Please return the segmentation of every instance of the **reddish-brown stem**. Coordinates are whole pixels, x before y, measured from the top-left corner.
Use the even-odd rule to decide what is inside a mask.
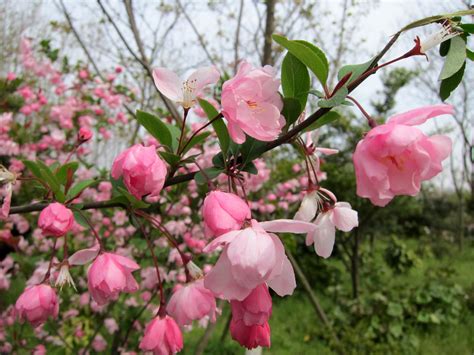
[[[210,120],[205,124],[195,131],[187,141],[183,147],[178,151],[178,155],[180,155],[186,148],[189,145],[193,138],[203,130],[209,126],[214,122],[222,117],[222,113],[219,113],[218,115]]]
[[[145,212],[141,210],[134,210],[133,212],[137,215],[142,217],[148,221],[165,235],[168,240],[178,252],[182,261],[185,272],[186,282],[190,282],[192,280],[187,264],[189,262],[189,258],[180,250],[178,243],[175,239],[165,227],[155,218]]]
[[[100,247],[99,252],[99,253],[104,251],[105,249],[104,245],[93,225],[89,218],[80,210],[76,210],[78,209],[74,210],[76,211],[81,215],[88,225],[94,235],[95,238],[99,244]]]
[[[160,299],[160,304],[157,315],[164,316],[166,313],[166,304],[164,294],[162,281],[159,267],[158,260],[154,251],[154,246],[150,238],[143,225],[133,213],[132,215],[139,227],[141,232],[143,235],[146,241],[152,257],[155,269],[157,274],[158,284]]]
[[[367,118],[369,126],[372,128],[374,128],[378,125],[377,124],[373,118],[368,114],[362,106],[356,99],[351,96],[348,95],[347,98],[348,99],[355,103],[355,104],[365,117]]]
[[[185,133],[186,125],[186,120],[189,112],[189,108],[184,108],[183,119],[182,123],[181,132],[179,139],[177,153],[178,151],[178,155],[180,154],[181,150],[182,141],[184,137]]]
[[[57,237],[54,237],[55,239],[52,252],[51,254],[50,261],[48,267],[48,269],[41,283],[39,284],[42,284],[49,280],[50,275],[51,273],[51,269],[53,264],[53,260],[55,256],[56,252],[56,248],[58,239]]]

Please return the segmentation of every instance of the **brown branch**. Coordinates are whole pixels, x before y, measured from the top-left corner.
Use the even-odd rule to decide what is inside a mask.
[[[237,71],[238,64],[239,60],[240,33],[242,17],[244,5],[244,0],[241,0],[240,4],[240,8],[238,16],[236,32],[234,46],[234,73],[238,72]]]
[[[262,65],[273,65],[272,48],[272,37],[271,37],[274,32],[275,24],[275,10],[276,0],[266,0],[266,21],[264,37],[264,43],[262,61]]]

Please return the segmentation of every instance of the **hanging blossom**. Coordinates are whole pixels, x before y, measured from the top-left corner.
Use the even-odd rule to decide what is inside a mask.
[[[284,247],[281,241],[276,235],[269,232],[309,233],[314,230],[314,225],[306,222],[290,220],[278,220],[259,223],[255,220],[251,220],[250,225],[242,230],[231,231],[216,238],[204,248],[204,252],[211,252],[220,246],[225,246],[215,266],[204,278],[204,286],[212,291],[216,297],[228,300],[243,300],[260,284],[265,283],[279,295],[284,296],[292,294],[296,285],[294,270],[285,253]]]
[[[309,222],[314,221],[315,228],[313,232],[307,234],[306,243],[308,245],[314,244],[315,251],[320,257],[328,258],[331,254],[334,246],[336,229],[341,231],[348,232],[358,226],[358,212],[352,209],[350,204],[346,202],[338,202],[334,194],[328,190],[320,187],[319,189],[311,191],[305,195],[299,209],[295,215],[295,219]]]
[[[153,76],[155,85],[162,94],[171,100],[179,103],[186,109],[193,107],[197,102],[197,98],[201,97],[204,88],[209,85],[216,84],[220,77],[218,70],[215,67],[211,66],[198,69],[185,80],[181,80],[177,75],[177,74],[165,68],[157,68],[153,70]]]
[[[450,155],[452,148],[452,143],[449,137],[442,135],[426,136],[420,129],[413,127],[423,123],[433,117],[454,113],[454,109],[451,105],[441,104],[416,109],[393,116],[389,120],[386,124],[375,127],[359,142],[353,155],[357,186],[357,193],[360,197],[369,198],[373,204],[382,207],[388,204],[395,196],[402,195],[414,196],[419,193],[422,181],[428,180],[439,174],[442,170],[442,162]]]
[[[418,50],[420,54],[424,55],[429,50],[444,42],[461,34],[462,32],[455,30],[450,23],[446,24],[443,24],[442,29],[431,34],[425,39],[420,40],[418,36],[415,40],[415,46],[414,50]]]
[[[0,220],[5,220],[8,216],[10,211],[11,203],[13,188],[13,184],[15,184],[17,177],[16,173],[11,172],[2,165],[0,163],[0,197],[4,198],[0,209]]]

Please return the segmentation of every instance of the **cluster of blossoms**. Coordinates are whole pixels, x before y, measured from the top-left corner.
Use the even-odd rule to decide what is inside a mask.
[[[209,191],[201,203],[201,225],[190,218],[193,200],[200,200],[196,182],[189,183],[187,194],[160,216],[133,206],[110,215],[95,210],[90,219],[76,205],[88,200],[105,201],[112,197],[112,182],[105,181],[65,202],[53,201],[48,191],[49,204],[39,213],[35,243],[40,251],[54,250],[49,263],[40,265],[19,297],[10,315],[40,328],[50,318],[59,318],[60,301],[56,290],[67,283],[76,288],[70,268],[88,265],[86,280],[81,278],[77,284],[88,290],[79,297],[81,305],[89,304],[98,313],[125,293],[134,294],[143,289],[140,302],[149,302],[159,290],[159,307],[144,329],[139,345],[141,350],[165,355],[180,352],[183,347],[183,331],[195,322],[215,322],[218,314],[216,299],[228,300],[232,313],[230,331],[233,339],[246,348],[269,347],[271,343],[269,320],[272,313],[272,300],[269,289],[282,297],[293,294],[296,287],[295,273],[278,233],[303,234],[319,256],[328,258],[333,250],[337,230],[348,232],[358,226],[358,215],[347,202],[339,202],[333,192],[321,186],[325,176],[320,170],[320,159],[317,154],[336,154],[337,150],[317,147],[309,134],[303,146],[309,174],[278,185],[265,204],[260,201],[249,202],[244,185],[257,191],[270,175],[263,161],[255,161],[258,174],[252,177],[244,176],[241,171],[229,170],[217,179],[219,189],[209,181]],[[369,199],[374,205],[383,206],[399,195],[417,195],[420,184],[441,172],[441,163],[451,152],[451,141],[443,136],[428,137],[414,127],[433,117],[454,112],[450,105],[438,105],[418,109],[394,116],[385,124],[373,127],[358,144],[353,155],[358,195]],[[244,61],[233,78],[223,83],[220,101],[213,104],[227,123],[228,132],[235,144],[242,144],[250,137],[260,141],[272,141],[280,135],[286,123],[282,114],[283,102],[279,92],[280,82],[273,67],[256,68]],[[116,186],[122,184],[130,201],[165,204],[172,190],[164,185],[175,172],[191,171],[190,164],[173,169],[163,159],[163,146],[150,138],[124,150],[114,160],[110,173]],[[86,153],[83,143],[91,141],[93,128],[107,138],[106,126],[82,112],[90,111],[97,116],[105,116],[102,109],[72,96],[60,104],[49,107],[56,131],[52,128],[37,143],[21,147],[9,142],[7,156],[23,155],[31,159],[39,152],[57,150],[56,160],[68,162],[72,152],[80,156]],[[220,76],[214,66],[197,70],[187,80],[181,81],[176,74],[164,68],[154,69],[153,76],[157,87],[164,95],[182,105],[186,115],[206,93],[206,88],[217,83]],[[25,68],[51,81],[58,95],[67,90],[61,76],[50,64],[36,61],[26,40],[22,45]],[[7,218],[14,186],[23,167],[12,158],[8,169],[1,167],[0,178],[5,197],[1,208],[3,218]],[[26,120],[47,105],[46,97],[24,85],[17,92],[26,100],[20,111]],[[143,237],[153,258],[153,267],[143,268],[134,260],[130,240],[138,233]],[[95,96],[110,109],[119,109],[125,98],[114,92],[110,83],[99,82],[93,91]],[[271,216],[276,204],[283,208],[299,203],[299,207],[293,219],[257,220],[256,214]],[[167,271],[159,262],[154,252],[156,246],[171,247],[168,258],[180,271]],[[68,235],[73,233],[81,235],[75,241],[90,245],[68,256]],[[191,254],[218,256],[216,264],[198,267]],[[199,169],[211,166],[212,155],[220,151],[207,151],[195,160]],[[163,286],[164,281],[177,282],[168,301]],[[74,142],[66,154],[67,138],[59,128],[74,133]],[[9,137],[11,114],[4,114],[0,118],[8,128],[0,133]],[[104,351],[104,340],[97,336],[94,340],[94,351]],[[10,215],[6,223],[13,223],[19,231],[24,220]],[[109,124],[127,121],[119,111],[116,116],[105,121]],[[87,81],[90,75],[85,69],[78,73],[79,82]],[[60,246],[64,248],[61,262],[52,256]],[[108,241],[113,234],[116,248],[112,253]],[[151,234],[158,231],[162,237],[152,242]],[[138,300],[132,296],[126,302],[135,306]],[[106,328],[116,331],[113,318]],[[13,241],[13,235],[2,235],[2,239]],[[21,248],[28,251],[29,246],[26,241]],[[79,226],[75,219],[81,220],[86,226]],[[86,233],[92,234],[94,239],[83,237]],[[77,336],[82,336],[82,329],[77,328]],[[140,269],[141,283],[136,279]],[[134,223],[126,226],[129,217]],[[181,136],[177,153],[182,147]]]

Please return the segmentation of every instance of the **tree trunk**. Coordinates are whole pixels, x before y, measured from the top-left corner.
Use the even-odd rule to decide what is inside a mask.
[[[264,43],[262,61],[262,65],[273,65],[272,46],[272,35],[274,31],[275,21],[275,13],[274,15],[276,0],[267,0],[266,3],[267,10],[266,11],[266,23],[264,37]]]

